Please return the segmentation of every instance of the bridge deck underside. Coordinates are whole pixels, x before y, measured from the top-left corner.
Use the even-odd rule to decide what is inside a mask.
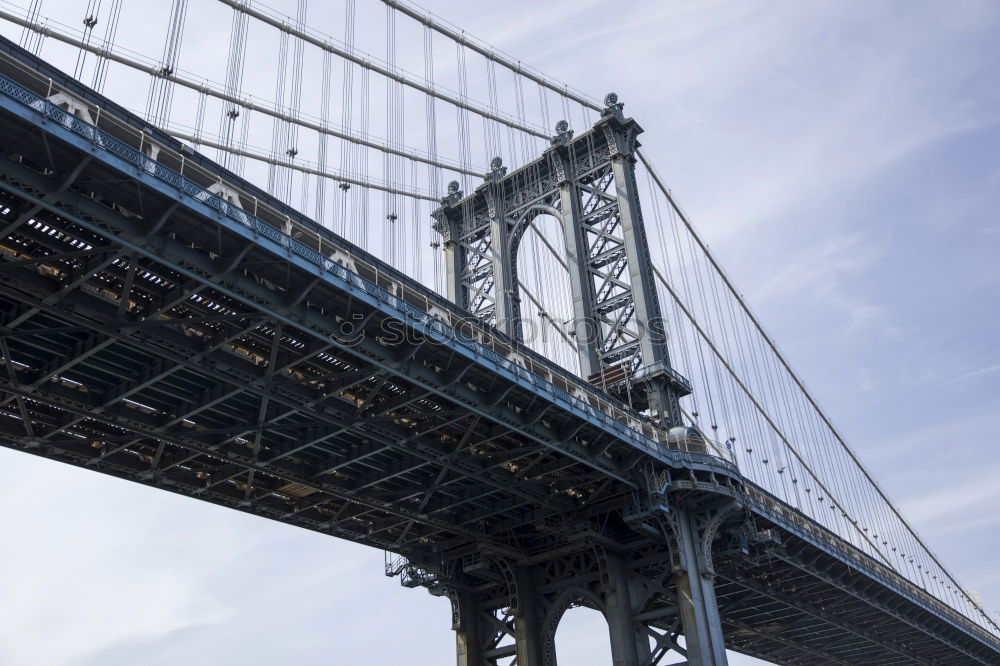
[[[640,461],[667,463],[479,362],[415,326],[403,325],[362,291],[331,284],[263,239],[249,237],[221,223],[217,212],[186,195],[155,189],[138,173],[89,156],[86,150],[5,112],[0,127],[0,444],[420,559],[429,555],[486,552],[523,562],[593,544],[579,538],[581,525],[602,524],[601,543],[624,551],[656,542],[607,517],[627,505],[633,485],[627,471]],[[936,625],[908,607],[893,611],[896,594],[870,582],[863,591],[839,563],[790,542],[766,555],[720,557],[718,565],[719,598],[726,634],[735,649],[783,663],[978,663],[966,653],[987,654],[959,628]],[[688,463],[672,470],[693,484],[714,481],[712,469]]]
[[[786,547],[761,548],[750,557],[739,555],[718,558],[716,588],[728,648],[777,663],[790,664],[963,664],[996,663],[990,650],[917,606],[887,592],[862,573],[805,544],[789,539]]]
[[[96,161],[88,162],[62,194],[59,184],[87,155],[4,117],[0,138],[4,190],[0,194],[0,302],[3,358],[0,432],[15,446],[352,539],[405,552],[426,552],[430,543],[459,545],[481,535],[484,520],[501,534],[533,522],[539,511],[561,512],[621,496],[622,486],[613,473],[639,453],[614,437],[555,409],[550,401],[495,375],[447,346],[403,326],[355,294],[341,292],[287,261]],[[317,333],[321,319],[330,329]]]

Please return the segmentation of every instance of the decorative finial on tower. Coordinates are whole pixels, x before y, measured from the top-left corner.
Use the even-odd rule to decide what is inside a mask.
[[[503,161],[501,157],[497,156],[490,161],[490,172],[486,176],[486,180],[498,180],[507,174],[507,168],[503,166]]]
[[[616,93],[610,91],[604,98],[605,109],[603,114],[608,115],[614,115],[619,116],[621,115],[624,104],[618,101],[618,97]]]
[[[460,189],[460,185],[458,181],[453,180],[448,183],[447,188],[447,195],[441,199],[441,203],[445,206],[451,206],[458,202],[462,198],[463,194]]]
[[[573,131],[569,129],[569,123],[565,120],[559,120],[556,124],[555,128],[556,134],[551,140],[551,144],[559,144],[566,143],[573,137]]]

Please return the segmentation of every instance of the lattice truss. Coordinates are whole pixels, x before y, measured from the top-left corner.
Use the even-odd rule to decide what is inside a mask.
[[[491,258],[492,250],[492,238],[483,215],[479,218],[469,231],[464,230],[460,241],[467,250],[465,263],[460,279],[466,294],[469,312],[486,323],[494,324],[496,305],[493,295],[494,283]]]
[[[633,373],[641,363],[639,351],[639,332],[635,317],[635,304],[628,273],[628,261],[621,226],[621,215],[615,190],[615,178],[609,161],[604,158],[606,146],[602,151],[587,150],[587,154],[574,160],[575,182],[581,216],[580,223],[587,251],[587,263],[592,282],[593,313],[600,326],[598,347],[602,366],[606,369],[624,363]]]

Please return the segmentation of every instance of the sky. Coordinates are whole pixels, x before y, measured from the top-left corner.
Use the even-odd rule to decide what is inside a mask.
[[[986,0],[839,2],[670,1],[598,2],[508,2],[495,4],[424,0],[428,8],[491,44],[597,97],[613,89],[644,128],[643,148],[801,376],[882,486],[945,565],[993,611],[1000,609],[1000,446],[1000,218],[1000,5]],[[0,665],[241,664],[289,663],[444,664],[454,659],[448,603],[383,577],[381,552],[4,449],[0,451],[0,553]],[[577,608],[567,614],[556,638],[561,663],[591,666],[609,663],[602,617]],[[86,3],[45,0],[43,13]],[[734,665],[758,663],[736,656]]]

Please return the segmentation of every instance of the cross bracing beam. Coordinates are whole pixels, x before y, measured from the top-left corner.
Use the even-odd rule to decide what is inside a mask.
[[[391,443],[383,442],[386,448],[393,449],[403,448],[404,452],[414,450],[406,448],[407,444],[418,442],[427,433],[444,426],[441,423],[415,435],[411,435],[402,439],[396,438]],[[180,410],[181,414],[171,419],[164,424],[158,424],[156,420],[152,418],[146,419],[148,427],[153,428],[152,432],[164,433],[168,427],[182,420],[189,419],[194,413]],[[386,470],[382,477],[369,479],[362,487],[366,487],[413,468],[413,465],[409,465],[404,468],[396,471]],[[220,450],[219,444],[199,437],[204,444],[213,450]],[[448,467],[454,471],[467,473],[470,469],[456,465]],[[423,464],[430,464],[436,460],[436,456],[432,455],[423,459]],[[538,501],[540,496],[528,494],[523,499],[530,501]],[[360,489],[357,483],[349,487],[352,493]],[[129,415],[134,420],[143,418],[138,415]],[[499,490],[504,488],[504,484],[499,484],[495,487]],[[323,423],[330,423],[329,419],[324,419]],[[200,405],[195,410],[200,410],[202,406]],[[222,367],[221,363],[216,367]],[[178,431],[178,437],[182,431]],[[203,435],[199,431],[198,436]],[[189,437],[195,435],[190,433]],[[178,362],[175,358],[174,362]]]
[[[48,363],[40,375],[36,375],[28,389],[37,388],[50,380],[105,349],[114,342],[116,338],[91,335],[80,344],[75,345],[71,352],[62,357],[56,357]],[[144,373],[145,379],[143,383],[132,382],[132,386],[122,386],[111,392],[111,397],[104,402],[105,406],[122,400],[145,387],[177,371],[177,366],[168,367],[161,365],[158,374],[148,367]],[[175,299],[167,302],[156,311],[146,315],[154,319],[172,308],[179,302]],[[42,302],[48,305],[55,304],[52,298],[47,298]],[[181,300],[185,300],[195,290],[189,290]],[[220,341],[217,346],[220,347],[231,340]],[[42,329],[50,333],[52,329]],[[252,326],[256,327],[259,323],[255,322]]]
[[[189,413],[189,415],[190,415],[190,414]]]
[[[288,470],[279,471],[273,468],[265,469],[259,466],[254,466],[244,460],[233,460],[233,464],[242,465],[246,470],[255,469],[273,477],[277,472],[285,481],[294,482],[318,492],[329,492],[341,499],[348,499],[352,502],[368,506],[379,511],[393,510],[386,503],[367,500],[365,496],[360,494],[350,494],[349,489],[339,488],[327,481],[319,483],[309,481],[305,478],[295,478],[293,466],[288,466]],[[31,399],[40,405],[56,407],[62,410],[84,414],[87,413],[64,399],[53,397],[44,397],[36,393],[31,395]],[[155,442],[166,442],[185,450],[196,451],[200,449],[189,440],[182,441],[161,434],[149,432],[147,440]],[[201,448],[199,452],[204,456],[214,460],[223,460],[210,451]],[[417,517],[408,515],[403,509],[398,509],[399,515],[404,518]],[[452,531],[452,527],[442,522],[439,527]],[[425,518],[420,522],[434,524],[434,520]],[[28,451],[42,450],[43,447],[29,447]],[[68,445],[63,451],[74,451]],[[131,424],[128,428],[136,430],[135,424]],[[11,392],[9,386],[4,392]],[[231,461],[233,456],[228,456]]]
[[[725,623],[740,632],[753,634],[763,639],[767,643],[779,645],[779,651],[770,651],[764,653],[766,659],[773,660],[779,663],[805,663],[822,665],[831,664],[842,666],[852,666],[856,663],[832,656],[784,637],[780,632],[763,630],[751,624],[728,618]],[[781,647],[787,648],[785,652],[780,651]]]
[[[104,408],[121,401],[172,374],[178,370],[179,366],[169,366],[161,361],[144,369],[140,377],[123,382],[102,394],[102,400],[99,409]],[[54,377],[67,371],[77,364],[102,351],[118,339],[110,335],[105,337],[90,335],[82,348],[78,343],[53,370],[49,370],[36,379],[29,388],[37,388]],[[247,332],[259,326],[260,322],[251,316],[251,324],[224,338],[199,353],[195,358],[207,356]],[[197,291],[198,287],[182,290],[181,295],[170,298],[155,311],[146,314],[153,318],[157,318],[188,298]],[[123,294],[121,298],[127,298],[130,294]]]
[[[454,500],[429,504],[431,497],[437,492],[443,489],[448,495],[448,486],[460,483],[464,480],[461,475],[453,474],[451,478],[446,478],[446,473],[451,470],[446,467],[441,467],[440,471],[429,485],[422,483],[415,486],[416,490],[412,490],[407,494],[399,497],[400,501],[415,498],[422,498],[417,510],[430,514],[449,509],[479,496],[481,489],[473,489],[469,495],[455,497],[453,492]],[[525,457],[528,453],[537,453],[542,447],[523,447],[515,450],[505,452],[505,456],[512,460]],[[462,453],[465,447],[465,442],[470,440],[475,428],[470,427],[466,431],[462,441],[448,456],[449,460],[453,460]],[[476,455],[472,460],[488,457],[490,465],[503,464],[506,460],[497,461],[492,454]],[[372,450],[362,450],[356,455],[365,456],[385,449],[383,447],[373,447]],[[490,439],[476,440],[480,444]],[[546,452],[542,454],[546,457],[552,455]]]
[[[883,590],[866,582],[861,575],[842,565],[828,569],[816,566],[813,562],[795,553],[776,550],[774,556],[850,593],[852,597],[875,608],[881,612],[896,619],[913,628],[915,636],[933,635],[938,642],[947,645],[973,663],[992,664],[991,650],[985,645],[966,642],[965,637],[955,632],[946,624],[935,625],[926,612],[918,607],[899,604],[894,598],[891,602],[877,593]],[[927,656],[921,653],[925,662]]]
[[[833,609],[813,604],[803,598],[802,590],[796,586],[796,595],[790,595],[784,592],[776,585],[756,580],[750,576],[743,576],[722,579],[789,607],[796,611],[838,628],[848,635],[844,639],[854,644],[865,641],[872,645],[863,645],[858,648],[867,652],[874,648],[885,648],[907,658],[904,663],[919,663],[927,656],[926,652],[916,653],[905,644],[894,640],[891,634],[878,633],[868,628],[860,618],[844,613],[836,613]]]
[[[514,424],[521,422],[521,418],[517,418],[513,419]],[[539,424],[533,424],[533,429],[539,429]],[[256,285],[248,285],[248,288],[255,289]],[[464,393],[464,391],[460,389],[455,390],[460,393]],[[85,207],[89,207],[89,204],[85,204],[84,203]],[[186,253],[183,249],[182,252]],[[215,271],[210,271],[213,272]]]
[[[1000,650],[1000,639],[961,615],[957,611],[878,561],[871,558],[855,546],[842,539],[836,537],[827,529],[794,512],[782,502],[770,496],[757,486],[749,485],[752,509],[760,516],[778,525],[815,552],[815,559],[827,557],[826,563],[839,562],[857,576],[852,580],[853,590],[859,591],[865,588],[878,591],[907,606],[910,613],[931,617],[942,626],[968,625],[969,633],[976,637],[979,646],[991,646],[976,649]],[[833,581],[824,571],[820,577],[829,582]],[[877,606],[880,610],[885,611],[885,606]],[[922,625],[921,630],[926,631],[927,627]]]

